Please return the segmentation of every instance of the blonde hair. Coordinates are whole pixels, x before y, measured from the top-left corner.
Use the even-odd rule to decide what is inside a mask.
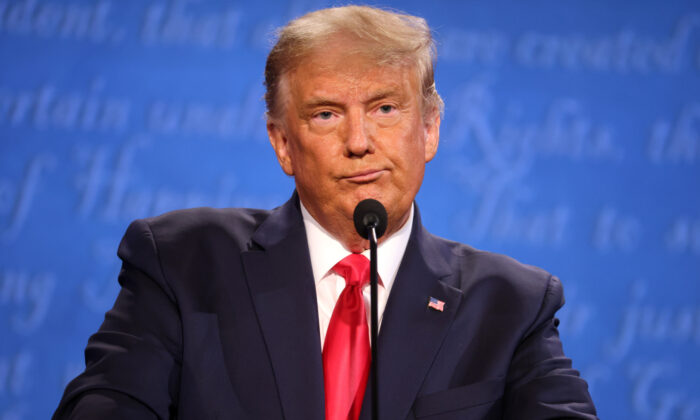
[[[377,59],[377,65],[401,64],[415,66],[420,84],[424,117],[436,111],[442,114],[443,102],[436,90],[434,78],[435,45],[426,21],[422,18],[365,6],[345,6],[314,11],[292,21],[278,31],[278,39],[268,56],[265,69],[266,102],[268,117],[275,118],[281,116],[280,90],[283,78],[306,56],[325,43],[332,35],[350,35],[359,41],[361,46],[355,52],[369,55]]]

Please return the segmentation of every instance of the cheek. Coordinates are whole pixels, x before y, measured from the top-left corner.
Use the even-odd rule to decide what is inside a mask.
[[[408,171],[417,171],[425,162],[425,142],[424,133],[412,127],[410,130],[406,130],[400,138],[401,140],[393,145],[400,158]]]
[[[292,164],[297,175],[308,178],[316,177],[318,182],[323,180],[321,176],[325,171],[324,169],[330,160],[324,153],[323,149],[319,147],[310,147],[307,145],[301,144],[294,148],[292,160]]]
[[[400,143],[396,145],[396,150],[398,155],[396,164],[401,168],[401,173],[399,181],[402,185],[402,188],[413,188],[416,183],[420,184],[422,179],[425,166],[425,151],[423,139],[409,136]]]

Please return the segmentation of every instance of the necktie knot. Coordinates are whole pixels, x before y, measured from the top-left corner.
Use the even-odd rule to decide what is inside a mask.
[[[355,254],[353,253],[344,258],[335,265],[331,270],[344,278],[347,286],[365,286],[369,281],[369,274],[370,266],[369,261],[363,254]]]

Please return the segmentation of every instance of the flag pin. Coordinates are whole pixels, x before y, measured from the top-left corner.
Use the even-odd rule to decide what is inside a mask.
[[[430,297],[428,305],[428,307],[433,309],[437,311],[443,312],[444,310],[445,302],[437,299],[433,297]]]

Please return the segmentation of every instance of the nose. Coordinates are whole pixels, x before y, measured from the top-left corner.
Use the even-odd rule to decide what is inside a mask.
[[[373,139],[374,135],[372,126],[366,117],[363,111],[359,110],[353,110],[347,114],[346,122],[345,145],[346,155],[349,157],[357,156],[361,157],[365,155],[374,153],[375,147]]]

